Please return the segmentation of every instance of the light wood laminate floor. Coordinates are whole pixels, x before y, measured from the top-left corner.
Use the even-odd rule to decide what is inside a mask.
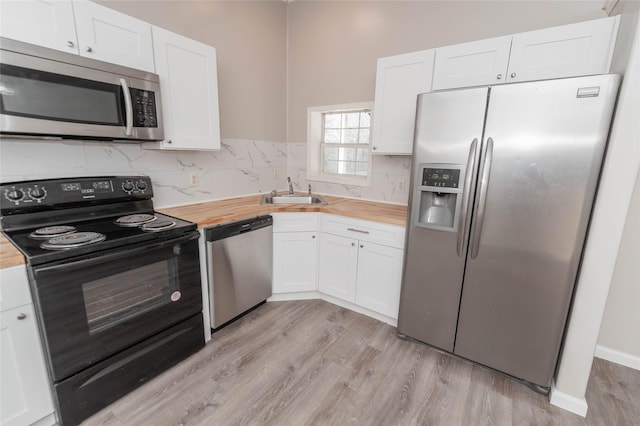
[[[86,425],[412,425],[640,425],[640,372],[596,359],[587,393],[589,411],[586,419],[550,405],[547,398],[500,374],[439,352],[425,345],[397,338],[395,328],[370,318],[320,300],[267,303],[217,333],[204,349],[87,420]]]

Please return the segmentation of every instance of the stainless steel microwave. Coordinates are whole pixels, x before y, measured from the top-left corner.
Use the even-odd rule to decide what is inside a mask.
[[[138,141],[155,141],[164,139],[161,106],[159,77],[155,74],[8,39],[0,37],[0,135],[5,138],[20,137]]]

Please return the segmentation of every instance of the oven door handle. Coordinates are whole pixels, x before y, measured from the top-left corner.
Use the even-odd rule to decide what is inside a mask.
[[[109,250],[104,254],[93,254],[88,257],[77,260],[66,260],[42,266],[37,266],[33,267],[34,271],[43,272],[54,270],[58,272],[72,271],[89,267],[90,265],[101,264],[121,258],[130,258],[139,253],[143,254],[151,250],[186,242],[191,240],[198,239],[200,235],[198,231],[195,231],[183,236],[149,244],[140,244],[135,247],[130,249],[124,248],[116,248]]]

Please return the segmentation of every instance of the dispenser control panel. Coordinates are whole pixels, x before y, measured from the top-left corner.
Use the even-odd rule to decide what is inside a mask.
[[[423,171],[422,182],[422,186],[440,187],[447,188],[459,188],[460,169],[436,168],[424,168]]]

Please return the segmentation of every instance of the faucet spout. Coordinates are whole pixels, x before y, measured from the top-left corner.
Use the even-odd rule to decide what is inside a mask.
[[[292,182],[290,177],[287,177],[288,187],[289,196],[294,194]]]

